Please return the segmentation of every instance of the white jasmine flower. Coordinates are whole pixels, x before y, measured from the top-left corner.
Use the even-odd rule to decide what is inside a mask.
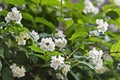
[[[67,42],[68,41],[64,38],[57,38],[59,39],[55,39],[55,45],[62,48],[66,46]]]
[[[93,48],[93,50],[90,50],[88,54],[89,54],[89,56],[92,59],[90,60],[91,62],[94,65],[94,68],[97,73],[102,73],[105,72],[107,69],[103,66],[103,60],[101,59],[104,53],[103,52],[102,50],[99,50],[100,51],[96,50],[96,48]],[[101,70],[101,71],[100,70]],[[99,71],[100,71],[100,72]]]
[[[92,2],[90,0],[86,0],[84,1],[85,7],[83,11],[85,14],[90,13],[98,14],[99,13],[99,9],[98,8],[93,6]]]
[[[18,45],[26,45],[26,39],[29,39],[30,38],[29,34],[25,32],[21,32],[20,35],[21,36],[16,36],[16,40],[18,43]]]
[[[105,22],[101,19],[96,19],[96,23],[98,26],[97,25],[98,31],[98,32],[102,32],[103,33],[108,30],[108,26],[109,26],[107,22],[105,20]]]
[[[0,13],[3,9],[2,6],[0,6]]]
[[[95,36],[99,36],[99,32],[96,30],[92,31],[89,32],[90,35],[88,36],[94,35]]]
[[[18,11],[16,7],[15,7],[11,9],[12,11],[8,13],[6,17],[5,16],[5,20],[7,23],[11,21],[9,20],[16,21],[16,23],[21,24],[22,16],[20,12]]]
[[[114,3],[118,6],[120,6],[120,0],[114,0]]]
[[[36,43],[39,39],[39,37],[38,33],[33,30],[31,33],[30,31],[30,33]]]
[[[58,33],[55,33],[55,37],[58,38],[64,38],[65,36],[63,33],[63,31],[58,31]]]
[[[108,68],[104,66],[103,66],[99,68],[97,68],[96,67],[95,72],[101,74],[105,72],[106,71],[108,71]]]
[[[92,65],[93,63],[95,65],[95,69],[98,69],[103,66],[103,60],[101,59],[93,59],[92,61]]]
[[[64,80],[64,79],[61,73],[56,73],[56,76],[58,80]]]
[[[22,66],[21,68],[19,67],[14,63],[14,64],[9,67],[11,68],[13,73],[13,77],[19,77],[17,78],[24,77],[25,76],[25,72],[26,72],[25,68]]]
[[[65,76],[67,75],[67,74],[70,70],[71,66],[68,64],[65,64],[61,65],[59,69],[60,69]]]
[[[52,56],[51,58],[51,62],[50,66],[56,70],[58,69],[58,67],[64,63],[64,57],[61,57],[60,54],[57,58],[57,56]]]
[[[105,42],[109,42],[111,40],[109,36],[107,34],[105,37]]]
[[[104,4],[105,0],[95,0],[95,1],[99,7],[100,6],[103,4]]]
[[[42,38],[40,45],[40,48],[45,51],[54,51],[55,49],[55,45],[53,41],[52,42],[52,38]]]
[[[22,38],[18,36],[16,36],[16,41],[18,41],[18,45],[26,45],[26,40],[25,40]]]
[[[98,50],[95,49],[97,48],[94,48],[88,52],[90,58],[95,59],[100,59],[104,53],[103,52],[102,50],[98,51]]]

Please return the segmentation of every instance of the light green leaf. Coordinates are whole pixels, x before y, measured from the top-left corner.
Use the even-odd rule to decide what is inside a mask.
[[[75,22],[71,19],[67,19],[69,20],[65,20],[66,27],[69,27]]]
[[[7,28],[3,31],[3,34],[7,32],[8,34],[8,32],[12,32],[19,33],[25,31],[25,32],[29,32],[29,31],[26,27],[16,26],[12,26]]]
[[[18,6],[22,5],[26,3],[25,0],[1,0],[4,2]]]
[[[42,0],[41,4],[43,5],[47,5],[51,6],[60,5],[60,3],[56,0]]]
[[[44,54],[44,51],[39,48],[41,47],[39,47],[33,42],[31,46],[28,46],[28,48],[29,48],[35,52],[41,53]]]
[[[31,14],[27,13],[22,13],[23,19],[30,21],[33,21],[33,16]]]
[[[115,59],[120,61],[120,39],[119,41],[112,45],[111,50],[110,48],[111,57],[112,55]]]
[[[36,4],[39,4],[40,2],[40,0],[30,0]]]
[[[88,34],[87,32],[75,32],[70,39],[71,40],[73,41],[78,38],[81,39],[85,38]]]

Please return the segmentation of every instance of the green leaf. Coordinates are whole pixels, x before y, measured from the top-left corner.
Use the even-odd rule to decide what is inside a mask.
[[[40,2],[40,0],[30,0],[36,4],[39,4]]]
[[[70,39],[71,40],[73,41],[77,38],[81,39],[86,37],[88,34],[87,32],[75,32]]]
[[[25,32],[29,32],[29,30],[27,28],[19,26],[12,26],[7,28],[3,31],[3,35],[5,33],[12,32],[19,33],[25,31]]]
[[[42,0],[41,4],[43,5],[47,5],[51,6],[60,5],[60,3],[56,0]]]
[[[68,19],[64,21],[66,25],[66,27],[70,27],[74,22],[72,19]]]
[[[112,10],[112,11],[107,12],[106,15],[107,16],[112,17],[110,18],[114,20],[118,18],[119,18],[119,17],[118,13]]]
[[[53,22],[48,21],[44,18],[36,17],[35,20],[36,23],[41,23],[47,26],[52,29],[55,29],[55,26],[51,23]]]
[[[94,68],[91,64],[84,61],[78,61],[78,63],[86,65],[92,69],[94,69]]]
[[[35,52],[42,53],[44,54],[45,52],[44,51],[39,48],[41,47],[39,47],[33,42],[31,46],[28,46],[28,48],[29,48]]]
[[[1,45],[0,48],[0,57],[4,58],[4,49]]]
[[[1,0],[4,2],[18,6],[22,5],[26,3],[25,0]]]
[[[0,72],[2,68],[2,64],[0,60]]]
[[[2,74],[2,80],[14,80],[12,70],[11,72],[10,68],[6,67],[3,67]]]
[[[30,21],[33,21],[33,16],[31,14],[27,13],[22,13],[23,19]]]
[[[0,15],[5,16],[3,17],[7,16],[8,11],[4,10],[2,10],[1,12],[0,10]]]
[[[120,61],[120,39],[119,41],[112,45],[111,50],[110,48],[111,57],[112,55],[115,59]]]

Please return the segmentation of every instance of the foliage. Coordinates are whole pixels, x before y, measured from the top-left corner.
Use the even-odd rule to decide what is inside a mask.
[[[99,6],[94,1],[92,2],[94,6],[98,6],[100,10],[98,14],[91,13],[85,14],[83,10],[84,10],[85,6],[84,4],[84,0],[76,0],[76,2],[73,0],[2,0],[0,2],[0,6],[4,9],[0,11],[0,80],[119,80],[120,78],[120,41],[120,14],[119,15],[120,10],[120,6],[114,4],[114,0],[108,0],[110,1]],[[90,51],[96,46],[96,52],[100,52],[101,49],[104,54],[99,58],[103,61],[103,65],[106,71],[104,71],[103,69],[97,72],[95,68],[95,64],[92,63],[90,56]],[[50,39],[46,44],[47,46],[53,43],[60,37],[56,37],[57,31],[63,31],[63,37],[58,41],[63,40],[64,44],[60,47],[60,45],[55,45],[55,49],[51,50],[45,50],[41,47],[42,39]],[[59,69],[55,70],[51,65],[52,61],[51,58],[57,59],[59,58],[64,59],[64,63],[59,63],[59,65],[70,65],[70,69],[67,75],[63,71],[62,73],[63,67]],[[6,22],[5,18],[14,6],[21,12],[18,13],[22,15],[22,20],[19,21],[22,23],[16,23],[20,20],[13,20]],[[104,32],[98,30],[98,24],[96,24],[96,19],[102,19],[105,24],[106,21],[109,25],[109,29]],[[25,75],[22,77],[15,77],[14,74],[15,73],[11,67],[15,63],[17,67],[14,69],[22,69],[23,71],[25,67]],[[96,31],[100,32],[97,36],[93,33],[90,33],[90,31]],[[33,30],[38,33],[35,33],[32,35]],[[103,72],[99,73],[99,72],[103,70]],[[37,37],[39,39],[36,41]],[[19,42],[21,40],[24,42]],[[51,42],[50,37],[52,40]]]

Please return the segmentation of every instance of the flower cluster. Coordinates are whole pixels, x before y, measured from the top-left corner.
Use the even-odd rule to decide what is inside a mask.
[[[85,0],[84,3],[85,7],[83,11],[85,14],[90,13],[98,14],[99,13],[99,9],[97,7],[93,6],[92,2],[89,0]]]
[[[57,31],[59,32],[55,34],[55,39],[56,37],[55,41],[55,45],[58,47],[62,48],[66,46],[67,42],[67,39],[66,41],[65,36],[62,31]]]
[[[18,11],[16,7],[15,7],[11,9],[12,11],[8,13],[6,17],[5,16],[5,20],[7,23],[11,21],[15,21],[17,24],[21,24],[22,16],[20,12],[21,11]]]
[[[16,40],[18,43],[18,45],[26,45],[26,40],[30,38],[29,34],[25,32],[21,32],[19,36],[16,36]]]
[[[26,72],[25,68],[22,66],[21,68],[14,63],[14,65],[13,63],[10,67],[11,70],[12,68],[13,77],[19,77],[17,78],[24,77],[25,76],[25,72]]]
[[[67,39],[66,41],[65,36],[62,31],[57,31],[59,32],[55,34],[55,37],[54,42],[51,37],[47,38],[42,38],[40,44],[40,48],[45,51],[54,51],[55,50],[55,46],[61,48],[65,47],[67,43]]]
[[[40,43],[40,48],[45,51],[54,51],[55,49],[55,45],[52,39],[53,38],[42,38],[41,42]]]
[[[55,69],[53,70],[57,70],[57,69],[63,72],[61,73],[64,74],[66,76],[68,72],[69,71],[70,71],[71,66],[69,64],[65,64],[64,61],[64,57],[61,57],[60,54],[57,58],[57,56],[52,56],[51,58],[51,62],[50,66],[53,68]]]
[[[94,48],[88,52],[91,63],[94,65],[94,70],[95,68],[96,73],[101,73],[105,72],[107,68],[104,66],[103,67],[103,62],[102,58],[103,54],[104,54],[102,50],[98,51],[98,50],[95,49],[97,48]]]
[[[96,19],[96,23],[98,26],[97,25],[97,30],[94,30],[89,32],[90,36],[92,35],[97,36],[99,36],[101,34],[105,34],[103,33],[107,31],[109,26],[107,22],[105,21],[102,20],[104,19]]]
[[[105,21],[104,23],[103,19],[96,19],[96,23],[98,26],[97,25],[98,32],[104,33],[104,32],[108,30],[108,26],[109,26],[107,22]]]

